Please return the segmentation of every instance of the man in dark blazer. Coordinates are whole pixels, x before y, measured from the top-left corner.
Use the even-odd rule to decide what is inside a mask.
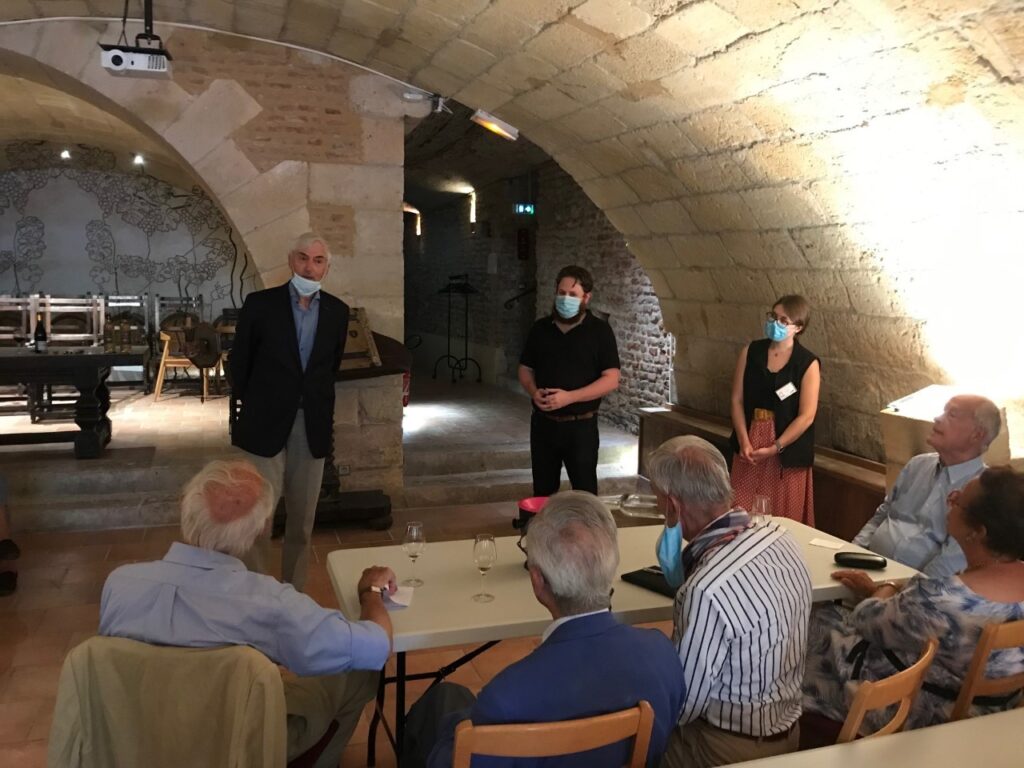
[[[293,276],[287,284],[249,294],[240,313],[230,359],[233,389],[242,406],[232,432],[232,443],[247,452],[250,459],[271,484],[278,499],[283,493],[287,515],[282,560],[282,579],[301,591],[307,578],[310,540],[322,478],[324,461],[331,445],[335,397],[335,377],[343,356],[350,308],[342,301],[319,287],[330,266],[330,250],[322,238],[310,232],[300,237],[287,257]],[[267,573],[269,565],[269,533],[261,538],[245,561],[251,570]]]
[[[596,497],[583,491],[557,493],[530,523],[527,534],[528,570],[534,594],[555,619],[542,636],[541,644],[525,658],[507,667],[480,691],[478,700],[464,687],[444,682],[430,690],[410,711],[402,764],[411,768],[448,768],[451,764],[455,725],[468,717],[475,725],[563,721],[608,713],[635,706],[642,699],[651,704],[655,717],[647,764],[657,766],[684,699],[683,671],[671,642],[660,631],[621,625],[610,612],[610,597],[619,562],[616,526],[608,510]],[[558,760],[560,768],[625,765],[630,744],[623,742]],[[474,758],[474,766],[524,768],[545,763],[541,760]]]

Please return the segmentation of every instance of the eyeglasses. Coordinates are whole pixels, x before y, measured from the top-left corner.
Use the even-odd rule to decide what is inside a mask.
[[[778,322],[781,326],[787,327],[796,325],[798,324],[784,315],[777,315],[772,311],[768,311],[766,314],[766,319]]]

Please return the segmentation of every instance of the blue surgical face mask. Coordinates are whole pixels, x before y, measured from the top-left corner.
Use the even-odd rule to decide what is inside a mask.
[[[656,546],[657,557],[663,574],[668,584],[676,590],[683,584],[683,573],[681,556],[682,548],[682,525],[678,523],[674,526],[664,528],[658,539]]]
[[[570,319],[576,316],[579,312],[581,304],[581,299],[577,297],[560,295],[555,297],[555,307],[558,314],[564,319]]]
[[[294,273],[290,281],[300,296],[311,296],[321,289],[321,283],[318,281],[314,281]]]
[[[765,336],[775,342],[781,342],[786,338],[788,331],[788,327],[780,323],[776,320],[766,320],[764,328]]]

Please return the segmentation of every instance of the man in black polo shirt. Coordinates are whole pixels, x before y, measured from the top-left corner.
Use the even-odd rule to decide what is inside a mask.
[[[578,266],[566,266],[558,273],[553,313],[534,322],[520,359],[518,380],[534,403],[531,424],[531,452],[534,495],[550,496],[559,490],[561,467],[564,463],[573,489],[597,493],[597,466],[599,442],[597,414],[601,398],[618,387],[620,375],[616,341],[610,325],[586,310],[592,295],[593,279],[588,271]]]

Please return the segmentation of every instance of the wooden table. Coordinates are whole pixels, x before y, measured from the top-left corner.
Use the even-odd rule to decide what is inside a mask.
[[[73,384],[79,393],[74,409],[78,431],[25,432],[0,435],[0,445],[73,442],[76,458],[95,458],[100,456],[112,435],[111,422],[107,415],[110,404],[110,395],[106,380],[113,366],[146,365],[149,353],[146,347],[136,347],[127,352],[107,352],[100,348],[80,348],[52,349],[44,354],[24,347],[0,348],[0,384]]]
[[[396,655],[396,676],[385,681],[396,683],[396,749],[400,750],[404,729],[405,681],[429,677],[437,681],[499,640],[540,635],[551,621],[550,613],[535,600],[524,563],[526,557],[516,546],[517,536],[496,538],[498,561],[486,577],[486,590],[496,597],[491,603],[477,603],[470,598],[479,591],[480,579],[472,558],[473,540],[429,543],[416,565],[416,574],[425,584],[417,589],[411,607],[390,612],[394,629],[393,646]],[[356,586],[363,569],[377,564],[393,567],[400,581],[410,575],[410,563],[400,545],[332,551],[326,564],[343,613],[352,620],[358,618],[360,611]],[[799,542],[810,572],[815,603],[850,597],[849,591],[829,576],[837,567],[832,559],[837,550],[811,545],[811,539],[840,540],[795,521],[776,517]],[[611,610],[620,621],[630,624],[671,620],[673,599],[619,580],[615,582]],[[661,525],[619,528],[620,574],[656,563],[655,544]],[[405,671],[406,651],[479,643],[484,646],[436,673],[408,677]],[[876,582],[907,580],[918,571],[891,561],[887,569],[869,572]],[[865,551],[843,541],[843,551]],[[383,688],[377,699],[383,704]]]
[[[1021,745],[1021,732],[1024,728],[1024,709],[1018,709],[972,718],[965,720],[873,738],[860,739],[854,742],[745,762],[741,764],[745,768],[861,768],[868,766],[880,768],[920,766],[924,768],[964,768],[970,766],[985,768],[1019,768],[1024,762]]]

